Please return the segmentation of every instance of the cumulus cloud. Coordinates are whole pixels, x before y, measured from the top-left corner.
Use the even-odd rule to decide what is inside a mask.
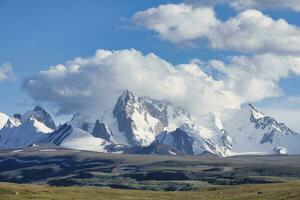
[[[136,13],[133,17],[135,23],[146,27],[159,33],[162,38],[177,43],[183,41],[196,39],[200,37],[204,37],[211,33],[212,29],[218,24],[218,20],[216,19],[214,11],[210,8],[202,7],[194,7],[184,4],[170,4],[166,5],[162,5],[157,8],[151,8],[147,10]]]
[[[211,6],[217,4],[227,4],[233,8],[237,10],[242,10],[251,8],[262,9],[287,9],[296,11],[300,11],[300,5],[298,0],[205,0],[201,1],[197,0],[185,0],[186,3],[201,6]]]
[[[15,79],[15,75],[14,75],[11,65],[8,63],[7,63],[2,66],[0,66],[0,82],[6,80],[13,80]]]
[[[206,62],[201,62],[194,60],[190,63],[177,65],[173,65],[153,54],[144,55],[139,51],[132,49],[125,49],[116,51],[98,50],[94,56],[83,58],[76,58],[63,64],[52,66],[46,71],[42,71],[24,81],[24,88],[35,100],[56,103],[59,108],[59,112],[64,114],[73,113],[79,111],[97,111],[100,113],[113,107],[118,97],[124,90],[128,89],[140,95],[144,95],[160,99],[165,99],[180,105],[184,106],[190,111],[195,114],[217,111],[227,108],[234,108],[245,102],[256,101],[269,97],[281,95],[282,93],[277,83],[281,79],[293,74],[300,75],[300,59],[293,56],[283,56],[279,57],[271,54],[267,54],[249,57],[242,56],[229,58],[227,61],[213,60]],[[216,78],[209,74],[207,69],[215,70],[221,75]]]
[[[213,8],[207,7],[197,7],[186,4],[168,4],[166,5],[161,5],[157,8],[153,8],[135,13],[133,17],[133,22],[138,25],[157,32],[162,39],[167,40],[173,43],[179,43],[192,42],[199,39],[207,41],[211,48],[228,50],[232,50],[240,52],[270,53],[291,54],[300,54],[300,28],[290,24],[283,19],[275,20],[259,11],[253,9],[243,11],[236,16],[231,18],[226,21],[222,21],[216,17]]]
[[[241,97],[241,102],[258,101],[269,97],[280,96],[282,92],[281,88],[278,86],[278,82],[282,79],[287,77],[292,74],[296,75],[300,75],[300,57],[294,56],[282,56],[270,54],[264,54],[260,55],[255,55],[250,57],[244,56],[235,56],[231,58],[229,63],[225,64],[221,61],[210,61],[211,67],[216,67],[220,71],[226,74],[226,78],[224,78],[225,86],[226,84],[229,90],[233,91]]]
[[[250,8],[265,9],[282,9],[280,8],[286,9],[290,9],[296,11],[300,11],[300,5],[298,0],[236,0],[232,1],[229,1],[230,5],[234,8],[239,10],[244,9]]]
[[[108,108],[112,106],[122,91],[127,89],[132,90],[142,95],[150,94],[155,97],[161,96],[178,97],[184,96],[184,81],[178,74],[172,65],[152,54],[144,55],[133,49],[128,50],[112,51],[98,50],[94,56],[86,58],[76,58],[63,64],[52,66],[46,71],[42,71],[38,74],[25,81],[24,87],[33,98],[40,101],[48,101],[58,103],[61,113],[71,113],[77,110],[86,109],[95,106],[94,110]]]

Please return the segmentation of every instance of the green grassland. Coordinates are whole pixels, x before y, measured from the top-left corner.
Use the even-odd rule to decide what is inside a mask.
[[[182,200],[187,199],[191,200],[195,199],[200,200],[208,200],[212,199],[221,200],[254,200],[296,200],[300,199],[300,181],[290,181],[292,182],[265,184],[259,184],[215,187],[207,188],[197,191],[186,191],[176,192],[155,191],[133,190],[103,188],[91,187],[57,187],[42,185],[22,184],[0,183],[0,200],[27,200],[31,199],[60,200],[78,200],[113,199],[137,199],[141,200],[150,199]]]
[[[7,182],[23,184],[41,184],[53,186],[92,186],[119,189],[162,191],[190,191],[214,187],[248,184],[264,184],[285,182],[292,181],[300,181],[300,156],[245,156],[222,158],[216,157],[209,155],[197,157],[187,156],[169,156],[147,155],[125,155],[105,154],[93,152],[75,151],[63,149],[59,149],[55,151],[45,152],[38,149],[29,149],[21,152],[7,151],[0,152],[0,182]]]
[[[170,199],[174,200],[197,199],[203,200],[216,199],[232,199],[241,200],[254,199],[287,200],[300,199],[300,155],[279,156],[275,155],[265,156],[252,155],[221,158],[210,155],[197,156],[176,156],[109,154],[61,149],[46,152],[41,149],[27,149],[21,152],[12,150],[0,151],[0,200],[19,199],[17,200],[30,199],[70,200],[111,199]]]

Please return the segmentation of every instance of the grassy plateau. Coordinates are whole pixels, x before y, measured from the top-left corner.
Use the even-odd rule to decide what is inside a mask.
[[[280,156],[276,155],[264,156],[251,155],[222,158],[211,155],[195,156],[145,155],[119,154],[107,154],[92,152],[63,149],[34,148],[19,150],[8,150],[0,151],[0,200],[24,199],[75,200],[110,199],[166,199],[183,200],[187,199],[246,200],[250,199],[290,200],[300,199],[300,156]]]
[[[194,200],[192,199],[203,200],[225,200],[255,200],[296,200],[300,199],[300,182],[296,182],[291,182],[271,184],[240,185],[236,186],[215,187],[207,188],[197,191],[184,191],[180,192],[176,191],[172,192],[158,191],[146,191],[138,190],[116,189],[107,188],[87,187],[60,187],[41,185],[22,184],[0,183],[0,199],[7,200],[18,200],[16,199],[25,200],[33,199],[58,200],[76,200],[113,199],[136,199],[145,200],[156,199],[179,200],[187,199]]]

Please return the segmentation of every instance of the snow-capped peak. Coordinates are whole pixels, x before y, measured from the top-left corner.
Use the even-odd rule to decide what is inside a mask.
[[[32,116],[26,121],[27,122],[21,124],[18,118],[9,118],[5,126],[0,131],[0,147],[3,148],[22,148],[26,147],[34,142],[39,138],[44,136],[44,135],[53,131],[53,130],[49,128],[45,125],[37,120]]]
[[[186,123],[181,126],[175,130],[170,132],[164,132],[158,135],[155,141],[154,140],[154,144],[161,144],[168,145],[174,148],[178,151],[184,154],[193,155],[200,155],[204,153],[204,152],[208,152],[221,156],[225,156],[224,151],[209,139],[204,137],[201,133],[201,129],[198,125],[191,123]]]
[[[8,119],[6,124],[5,124],[3,128],[10,128],[17,127],[21,125],[21,121],[18,119],[13,117]]]
[[[23,115],[22,115],[21,119],[22,123],[24,123],[30,119],[32,117],[33,117],[38,121],[42,123],[48,127],[49,129],[53,129],[53,131],[56,127],[55,123],[52,118],[50,114],[43,108],[40,106],[36,106],[32,111],[28,111]]]
[[[251,116],[251,120],[257,120],[262,118],[265,117],[265,114],[263,113],[257,108],[252,104],[248,104],[249,110],[250,108]]]
[[[52,129],[47,126],[43,123],[38,120],[33,116],[31,116],[27,122],[23,124],[25,125],[35,127],[37,132],[44,133],[49,133],[53,131],[55,129]]]
[[[60,146],[66,148],[84,150],[92,151],[105,152],[109,152],[108,148],[112,148],[112,144],[106,140],[101,138],[95,137],[89,133],[79,128],[77,128],[69,124],[65,124],[53,132],[49,134],[46,135],[38,141],[39,144],[44,145],[55,145]]]
[[[132,101],[138,101],[138,96],[136,95],[132,92],[128,90],[126,90],[120,95],[119,100],[119,102],[125,104],[131,100]]]
[[[259,110],[251,104],[249,104],[251,116],[250,114],[250,121],[255,124],[255,128],[260,129],[267,129],[273,131],[277,131],[282,133],[286,135],[292,135],[299,134],[289,128],[283,123],[278,121],[272,117],[267,115],[266,115]]]
[[[240,109],[233,109],[218,113],[212,113],[196,116],[192,116],[182,108],[164,100],[159,100],[144,96],[139,96],[127,90],[121,94],[112,110],[107,110],[101,113],[88,112],[75,114],[70,122],[54,130],[55,124],[50,115],[42,107],[38,106],[22,115],[17,114],[10,118],[6,115],[0,113],[0,148],[21,148],[33,144],[46,145],[50,144],[68,148],[106,152],[120,152],[141,147],[144,152],[155,152],[154,149],[164,149],[164,152],[194,155],[200,155],[206,151],[220,156],[226,156],[242,154],[295,154],[300,153],[299,145],[300,141],[300,135],[272,117],[267,115],[251,104],[245,105]]]
[[[185,122],[190,120],[189,115],[185,113],[183,109],[179,109],[179,108],[166,101],[162,100],[156,100],[149,97],[135,95],[135,94],[127,90],[122,93],[117,102],[113,111],[114,118],[117,120],[118,128],[119,132],[125,136],[128,144],[132,146],[140,146],[138,145],[146,146],[150,144],[154,141],[156,136],[160,133],[165,130],[175,129],[176,128]]]
[[[229,146],[233,153],[234,154],[246,154],[274,154],[273,148],[279,146],[288,149],[288,152],[293,153],[300,152],[299,150],[300,135],[286,126],[286,125],[267,115],[262,112],[251,104],[248,105],[244,105],[241,109],[230,110],[224,111],[221,115],[221,119],[224,127],[224,131],[226,131],[226,138],[230,137],[228,141],[231,145]]]
[[[2,113],[0,113],[0,131],[2,129],[7,122],[9,118],[6,114]]]

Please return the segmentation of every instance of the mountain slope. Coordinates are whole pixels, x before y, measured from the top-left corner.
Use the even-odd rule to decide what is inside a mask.
[[[173,131],[169,132],[164,132],[158,135],[157,139],[153,142],[156,144],[161,144],[168,145],[172,147],[183,154],[190,155],[200,155],[206,152],[208,152],[216,155],[223,156],[225,155],[222,149],[211,141],[201,135],[201,131],[197,125],[193,124],[185,124]]]
[[[38,121],[44,124],[45,125],[49,128],[53,130],[56,128],[55,122],[53,120],[51,116],[45,109],[40,106],[36,106],[32,111],[29,111],[24,114],[21,116],[21,120],[23,123],[27,121],[32,117],[33,117]]]
[[[78,113],[74,115],[71,121],[57,128],[49,113],[39,106],[23,115],[17,114],[10,118],[4,114],[0,115],[0,124],[6,122],[4,126],[0,131],[0,148],[22,148],[34,144],[48,146],[57,146],[65,148],[102,152],[133,153],[200,155],[204,153],[208,153],[220,156],[227,156],[243,154],[300,154],[300,135],[272,117],[266,115],[250,104],[238,109],[226,110],[221,113],[211,113],[193,117],[182,108],[167,101],[153,99],[149,97],[139,96],[127,90],[121,94],[112,110],[108,110],[101,114],[89,113],[82,114]]]
[[[71,126],[73,125],[64,124],[59,128],[55,131],[51,133],[46,135],[38,141],[37,140],[37,144],[42,145],[54,145],[66,148],[81,150],[95,151],[100,152],[107,152],[105,149],[106,145],[107,146],[111,144],[107,141],[100,138],[97,138],[93,136],[89,133],[81,129]]]
[[[100,115],[95,115],[92,113],[84,114],[78,113],[74,115],[70,122],[71,125],[86,131],[97,137],[107,140],[114,143],[131,146],[147,146],[153,142],[158,134],[166,130],[174,130],[179,126],[186,122],[191,122],[190,115],[181,108],[166,101],[159,100],[155,100],[149,97],[140,97],[131,92],[126,90],[119,97],[112,111],[108,111]]]
[[[123,133],[127,140],[127,143],[132,146],[146,146],[150,144],[154,141],[156,136],[161,132],[165,130],[175,129],[179,126],[186,122],[190,122],[190,117],[181,107],[177,107],[166,101],[158,100],[151,99],[150,97],[140,97],[136,95],[129,91],[125,91],[119,98],[113,111],[113,115],[117,121],[118,129],[121,134]]]
[[[249,104],[249,105],[244,106],[239,110],[232,111],[222,114],[222,119],[224,128],[228,133],[232,139],[232,151],[238,154],[248,153],[265,154],[269,154],[276,153],[275,149],[281,147],[287,149],[287,153],[292,154],[296,154],[300,153],[300,135],[286,126],[286,125],[278,121],[271,117],[266,115],[253,106],[254,105]]]
[[[93,136],[110,142],[112,147],[119,144],[121,149],[129,149],[134,152],[139,153],[147,153],[170,154],[174,153],[178,154],[199,155],[206,152],[221,156],[228,156],[240,154],[274,154],[287,152],[292,154],[299,153],[299,135],[283,124],[270,117],[265,115],[252,105],[247,105],[238,110],[227,110],[222,113],[212,113],[200,116],[191,116],[181,108],[166,101],[156,100],[149,97],[141,97],[129,91],[124,91],[118,99],[113,110],[105,113],[99,116],[89,113],[85,115],[77,114],[72,118],[70,124],[75,127],[88,132]]]
[[[42,123],[37,120],[33,117],[32,117],[22,124],[14,118],[10,118],[5,125],[0,131],[0,148],[21,148],[26,147],[30,145],[35,141],[42,137],[46,134],[53,131],[53,130],[49,128]]]
[[[55,124],[50,115],[40,106],[36,106],[32,111],[29,111],[22,115],[16,113],[13,117],[9,118],[4,126],[0,131],[0,148],[23,148],[33,144],[37,140],[41,138],[46,134],[52,132],[55,128]]]
[[[6,114],[2,113],[0,113],[0,129],[2,129],[7,122],[7,121],[9,118]]]

